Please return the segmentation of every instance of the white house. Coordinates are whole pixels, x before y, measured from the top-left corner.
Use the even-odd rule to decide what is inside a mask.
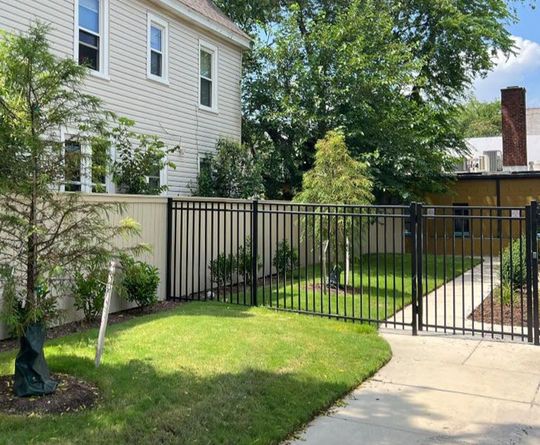
[[[161,172],[159,182],[169,185],[169,195],[190,194],[190,186],[197,177],[200,156],[214,149],[217,140],[221,137],[241,140],[241,89],[242,53],[250,48],[250,38],[208,0],[0,0],[0,28],[12,32],[24,31],[33,22],[38,20],[51,25],[50,39],[53,49],[58,56],[73,58],[92,67],[85,87],[90,93],[102,98],[107,109],[137,122],[136,131],[158,135],[169,147],[180,146],[180,151],[169,158],[178,168]],[[86,169],[82,169],[81,182],[72,186],[87,192],[92,192],[92,178],[84,178]],[[107,179],[107,190],[114,193],[114,185]]]

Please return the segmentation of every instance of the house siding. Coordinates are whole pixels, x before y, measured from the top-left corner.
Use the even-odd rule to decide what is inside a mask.
[[[109,0],[109,80],[89,75],[85,85],[88,92],[102,98],[106,109],[136,121],[136,131],[158,135],[170,147],[180,145],[181,151],[169,157],[176,165],[176,169],[168,169],[167,176],[170,195],[189,195],[197,175],[198,155],[214,150],[216,141],[221,137],[241,140],[241,94],[242,50],[233,44],[172,14],[147,0]],[[38,20],[51,24],[50,41],[55,54],[64,57],[73,57],[74,45],[74,32],[75,0],[49,0],[41,2],[30,0],[0,0],[0,28],[10,31],[26,30],[31,22]],[[149,12],[169,22],[169,85],[147,79],[147,16]],[[218,47],[218,96],[219,114],[199,109],[198,93],[199,71],[199,43],[200,38]]]

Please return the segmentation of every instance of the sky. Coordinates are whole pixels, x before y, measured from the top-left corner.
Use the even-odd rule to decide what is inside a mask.
[[[534,10],[527,4],[518,6],[519,22],[510,26],[509,30],[515,41],[517,54],[508,58],[501,55],[495,56],[496,68],[484,79],[476,79],[474,86],[474,92],[477,98],[482,101],[489,101],[500,98],[500,89],[509,86],[524,86],[527,90],[527,97],[528,107],[540,107],[540,3]]]

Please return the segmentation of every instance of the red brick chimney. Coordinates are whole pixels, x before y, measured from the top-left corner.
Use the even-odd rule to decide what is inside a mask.
[[[517,87],[509,87],[501,91],[502,123],[503,155],[503,168],[506,170],[526,170],[528,165],[527,152],[526,104],[526,92],[525,88]]]

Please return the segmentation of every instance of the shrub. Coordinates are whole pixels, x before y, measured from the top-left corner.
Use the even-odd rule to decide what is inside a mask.
[[[247,199],[262,196],[264,192],[264,187],[261,164],[248,147],[237,142],[223,139],[217,142],[215,155],[208,153],[201,162],[200,171],[194,193],[199,196],[235,198]]]
[[[283,240],[279,243],[278,243],[272,263],[279,273],[284,274],[288,272],[292,271],[297,264],[298,260],[298,256],[297,251],[292,248],[287,240]]]
[[[122,289],[121,292],[127,301],[136,303],[140,307],[145,307],[153,305],[157,302],[157,291],[160,280],[158,268],[141,261],[137,261],[130,257],[124,256],[121,261],[123,270],[123,274],[121,284]]]
[[[74,304],[76,309],[83,311],[85,320],[90,323],[97,318],[101,311],[103,306],[106,287],[108,276],[108,272],[106,262],[96,261],[90,266],[86,272],[77,271],[75,275],[73,294],[75,300]]]
[[[252,283],[252,249],[251,238],[247,237],[246,240],[245,245],[239,247],[238,251],[238,255],[235,262],[235,270],[238,271],[239,275],[242,275],[247,283]],[[262,265],[260,258],[260,256],[257,256],[257,269],[261,269]]]
[[[237,260],[234,255],[219,254],[217,258],[210,261],[210,269],[212,281],[218,285],[218,287],[223,287],[232,281],[232,276],[237,267]]]
[[[524,235],[521,239],[513,240],[511,249],[509,245],[503,252],[502,257],[501,274],[502,282],[514,289],[519,289],[526,285],[527,276],[526,259],[526,239]]]

